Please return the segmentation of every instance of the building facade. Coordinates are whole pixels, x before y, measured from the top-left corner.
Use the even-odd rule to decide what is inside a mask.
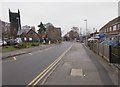
[[[30,26],[26,25],[24,26],[22,26],[21,30],[18,31],[17,36],[20,37],[21,37],[22,41],[27,41],[25,42],[33,41],[34,42],[35,41],[39,41],[39,34],[35,31],[35,27],[34,26]]]
[[[99,33],[102,34],[107,34],[109,38],[113,38],[119,34],[120,34],[120,16],[110,21],[99,30]]]
[[[0,20],[0,38],[3,39],[8,39],[10,36],[11,35],[10,30],[10,23],[3,21]]]
[[[39,41],[39,37],[38,33],[37,33],[32,29],[31,29],[25,34],[24,38],[24,40],[26,36],[26,41],[38,42]]]

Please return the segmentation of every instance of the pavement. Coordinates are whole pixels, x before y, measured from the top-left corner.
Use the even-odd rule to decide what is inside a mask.
[[[14,51],[6,52],[2,53],[2,59],[3,59],[15,56],[21,55],[26,53],[33,52],[38,50],[42,50],[55,45],[56,44],[51,44],[49,45],[42,45],[30,48],[26,48]]]
[[[37,84],[40,85],[72,85],[112,85],[107,87],[111,87],[113,85],[118,85],[118,80],[119,70],[110,66],[108,62],[107,62],[99,56],[95,54],[82,44],[80,43],[75,43],[71,49],[68,52],[62,59],[56,67],[43,81],[44,82]]]

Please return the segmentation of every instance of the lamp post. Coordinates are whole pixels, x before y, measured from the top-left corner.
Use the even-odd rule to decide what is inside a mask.
[[[80,28],[80,35],[82,35],[82,28]]]
[[[93,37],[95,37],[95,28],[93,28]]]
[[[86,23],[86,37],[87,35],[87,19],[84,19],[84,20]]]
[[[87,39],[87,19],[84,19],[84,20],[86,23],[86,32],[85,43],[87,47],[87,42],[88,44]]]

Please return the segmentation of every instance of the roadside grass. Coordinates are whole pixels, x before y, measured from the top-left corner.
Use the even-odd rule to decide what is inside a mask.
[[[2,46],[2,51],[3,53],[6,52],[18,50],[26,48],[30,48],[33,47],[38,46],[43,43],[35,42],[23,42],[21,43],[16,45],[6,46]]]
[[[14,46],[2,46],[2,52],[5,52],[14,51],[18,49],[14,48]]]

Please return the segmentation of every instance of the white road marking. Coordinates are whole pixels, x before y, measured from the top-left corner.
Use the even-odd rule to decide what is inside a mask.
[[[28,53],[28,54],[32,55],[32,53]]]

